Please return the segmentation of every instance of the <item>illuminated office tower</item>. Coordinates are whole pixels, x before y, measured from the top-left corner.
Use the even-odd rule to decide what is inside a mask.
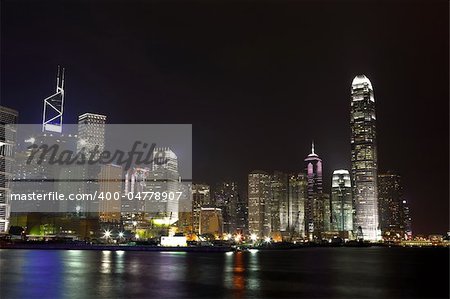
[[[236,220],[236,231],[241,234],[248,234],[248,201],[247,196],[244,196],[238,195],[237,203]]]
[[[403,201],[403,215],[404,219],[405,239],[410,240],[412,239],[412,219],[411,217],[409,204],[405,198]]]
[[[297,238],[302,239],[305,237],[305,203],[307,199],[307,189],[308,183],[306,175],[300,173],[300,174],[289,175],[288,190],[288,207],[287,205],[288,213],[288,219],[287,227],[284,229],[287,233],[289,240]],[[284,226],[282,225],[282,231]]]
[[[305,159],[307,179],[307,199],[305,207],[305,224],[309,240],[320,238],[324,230],[324,199],[322,195],[323,191],[322,186],[322,160],[314,151],[314,143],[312,143],[312,149],[310,154]]]
[[[233,182],[222,182],[217,185],[214,191],[214,196],[215,206],[221,209],[222,213],[223,225],[223,229],[224,233],[234,233],[237,228],[237,207],[239,196],[237,183]]]
[[[276,170],[272,176],[271,174],[271,188],[269,205],[270,213],[270,226],[271,234],[272,238],[276,238],[279,233],[286,231],[289,227],[289,222],[291,217],[290,213],[290,209],[288,193],[288,186],[289,180],[287,174],[277,171]]]
[[[84,113],[78,117],[78,127],[77,152],[83,151],[86,161],[99,158],[100,153],[104,150],[105,144],[105,132],[106,116],[92,113]],[[82,175],[83,183],[82,182],[83,193],[92,194],[99,190],[99,184],[94,181],[100,175],[100,165],[84,163],[81,167],[82,169]],[[97,218],[99,209],[99,202],[84,202],[80,204],[82,210],[88,212],[92,217]]]
[[[248,226],[250,234],[255,234],[258,238],[262,238],[270,236],[270,221],[271,217],[270,213],[271,189],[271,179],[270,175],[263,171],[253,171],[248,176]]]
[[[123,200],[121,210],[122,222],[124,229],[129,230],[133,230],[137,227],[141,228],[145,227],[148,222],[145,219],[145,201],[133,200]],[[138,198],[139,194],[143,194],[145,190],[147,178],[150,171],[150,169],[148,168],[135,167],[130,169],[125,173],[124,178],[124,194],[126,197],[126,199],[131,198]]]
[[[57,133],[62,133],[64,100],[64,68],[60,69],[60,66],[58,66],[56,84],[56,89],[55,93],[48,97],[44,99],[43,113],[42,126],[42,132]]]
[[[11,192],[12,166],[14,162],[14,155],[16,139],[16,133],[17,129],[16,127],[18,116],[18,111],[2,106],[0,106],[0,233],[4,233],[8,231],[9,227],[10,213],[10,206],[9,199]]]
[[[91,151],[95,149],[100,152],[104,151],[105,143],[105,138],[106,116],[104,115],[89,113],[84,113],[78,117],[78,133],[77,152],[84,148],[87,159]]]
[[[168,147],[159,147],[154,149],[153,156],[153,160],[151,171],[148,172],[145,185],[144,191],[163,196],[164,191],[167,196],[171,194],[175,195],[174,199],[166,200],[145,200],[145,209],[146,217],[154,223],[157,224],[163,224],[168,227],[171,226],[178,221],[179,215],[179,208],[180,200],[177,192],[182,192],[182,188],[181,177],[178,171],[178,159],[176,154]]]
[[[350,174],[348,170],[334,170],[332,177],[331,200],[331,230],[341,232],[349,232],[353,230],[353,204],[351,182]]]
[[[352,165],[351,174],[353,190],[355,211],[354,228],[358,239],[362,239],[370,241],[378,241],[381,236],[379,228],[378,211],[377,178],[377,160],[376,137],[376,121],[374,91],[371,83],[367,77],[363,75],[358,75],[353,80],[351,88],[351,111],[350,115],[351,135],[351,159]]]
[[[103,194],[103,199],[99,203],[99,217],[101,222],[112,224],[119,224],[121,219],[122,174],[122,167],[117,165],[110,164],[100,165],[99,184],[99,188],[100,194]]]
[[[222,212],[220,208],[210,207],[202,207],[200,211],[199,224],[199,235],[210,234],[216,237],[222,237],[223,231],[223,225]]]
[[[329,193],[322,193],[323,211],[323,231],[326,232],[330,231],[331,229],[331,197]]]
[[[200,233],[200,223],[201,209],[207,207],[211,207],[211,199],[210,186],[205,184],[192,184],[192,213],[193,231],[196,235]]]
[[[378,193],[379,215],[380,226],[382,233],[384,239],[400,239],[407,238],[411,231],[410,222],[409,208],[403,194],[403,190],[400,175],[390,172],[378,175]]]
[[[271,237],[275,240],[289,240],[303,238],[305,230],[304,215],[304,206],[306,198],[307,182],[306,176],[303,174],[288,174],[277,171],[271,176],[271,185],[269,207],[270,205],[270,223]]]

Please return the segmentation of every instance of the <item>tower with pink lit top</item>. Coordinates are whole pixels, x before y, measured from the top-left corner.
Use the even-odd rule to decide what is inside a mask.
[[[314,152],[314,141],[312,144],[311,153],[305,158],[305,162],[307,177],[307,198],[305,206],[305,227],[309,240],[319,239],[324,231],[324,210],[322,178],[322,159]]]

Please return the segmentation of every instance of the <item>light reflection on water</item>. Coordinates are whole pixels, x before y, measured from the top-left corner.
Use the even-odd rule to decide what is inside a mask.
[[[395,297],[413,297],[419,295],[429,297],[448,297],[448,250],[430,249],[348,248],[307,248],[302,250],[216,253],[154,252],[51,250],[0,250],[0,298],[109,298],[126,297],[153,298],[232,297],[238,298],[255,297],[294,298],[327,297],[372,297],[376,298]],[[429,273],[447,273],[440,276],[436,275],[433,282],[426,279]],[[440,265],[443,269],[436,269]]]

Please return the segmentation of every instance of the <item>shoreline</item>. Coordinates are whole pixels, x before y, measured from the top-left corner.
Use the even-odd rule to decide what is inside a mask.
[[[4,244],[0,245],[0,249],[20,249],[43,250],[89,250],[100,251],[104,250],[115,251],[144,251],[163,252],[167,251],[176,252],[225,252],[232,251],[231,247],[218,246],[216,247],[170,247],[155,246],[141,245],[130,246],[124,245],[125,246],[115,245],[87,245],[83,244],[79,245],[69,244]]]
[[[310,248],[370,248],[368,247],[384,248],[450,248],[446,246],[403,246],[399,245],[383,246],[373,244],[370,246],[306,246],[280,247],[245,247],[237,249],[231,246],[197,246],[175,247],[140,245],[107,245],[97,244],[93,245],[89,244],[70,244],[64,243],[42,244],[1,244],[0,249],[47,250],[89,250],[100,251],[104,250],[113,251],[134,251],[167,252],[213,252],[217,253],[254,250],[263,251],[285,251]]]

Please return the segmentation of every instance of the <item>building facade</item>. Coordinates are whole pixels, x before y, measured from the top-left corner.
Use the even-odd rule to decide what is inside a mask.
[[[271,175],[271,189],[270,196],[271,198],[269,202],[270,210],[270,228],[271,234],[273,239],[281,238],[281,231],[289,231],[289,222],[291,219],[290,211],[291,205],[290,207],[288,192],[289,180],[289,176],[285,173],[279,171],[275,171],[273,175]]]
[[[122,198],[116,195],[122,195],[122,176],[123,174],[122,167],[117,165],[112,164],[100,165],[99,182],[99,189],[100,193],[104,198],[99,203],[99,217],[100,221],[104,223],[119,224],[121,221],[121,214]]]
[[[14,154],[16,142],[16,136],[17,130],[16,126],[18,118],[18,111],[2,106],[0,106],[0,233],[4,233],[8,231],[10,218],[10,205],[9,200],[11,192],[12,169],[12,165],[14,162]]]
[[[351,181],[350,174],[348,170],[334,170],[332,177],[331,200],[331,230],[339,232],[349,232],[353,230],[353,203]]]
[[[369,79],[363,75],[359,75],[354,78],[351,88],[351,107],[350,115],[351,137],[351,170],[355,211],[354,228],[357,238],[372,241],[379,241],[381,236],[379,228],[378,209],[377,174],[376,122],[375,103],[373,87]]]
[[[287,210],[288,217],[285,230],[287,233],[287,238],[290,240],[298,238],[298,239],[302,239],[306,236],[305,227],[305,205],[307,198],[307,189],[308,183],[307,176],[302,173],[297,174],[293,174],[289,175],[288,192],[288,212]],[[282,230],[284,227],[282,224]],[[283,218],[286,220],[286,217]]]
[[[88,157],[90,155],[88,154],[96,148],[100,152],[104,151],[105,142],[105,138],[106,116],[104,115],[89,113],[84,113],[78,117],[78,133],[77,152],[84,148],[85,149],[85,153]]]
[[[323,191],[322,164],[322,160],[314,151],[314,144],[313,142],[311,152],[305,159],[307,179],[307,198],[305,208],[305,222],[307,234],[310,240],[320,238],[324,230],[324,199],[322,195]]]
[[[253,171],[248,176],[248,226],[250,234],[255,234],[258,238],[262,238],[270,236],[271,230],[270,224],[271,216],[271,209],[270,205],[271,197],[271,179],[270,175],[263,171]]]
[[[200,223],[201,209],[207,207],[212,207],[211,201],[211,197],[210,186],[205,184],[192,184],[191,193],[192,191],[192,215],[193,229],[193,233],[200,234]]]
[[[221,209],[222,213],[223,225],[223,229],[224,233],[232,233],[236,232],[237,228],[237,223],[238,201],[239,197],[238,190],[238,186],[236,182],[220,182],[216,187],[214,191],[214,196],[215,206]]]
[[[407,239],[411,232],[411,218],[409,214],[409,208],[404,197],[402,184],[400,175],[390,172],[389,172],[378,175],[378,190],[379,218],[383,239]]]
[[[200,209],[199,226],[199,235],[213,235],[216,237],[222,237],[223,233],[223,225],[222,212],[220,208],[209,207],[205,207]]]
[[[147,174],[145,184],[144,191],[153,194],[161,199],[164,194],[177,194],[177,192],[182,192],[183,188],[182,189],[181,177],[178,171],[178,156],[168,147],[154,147],[152,168]],[[176,195],[173,199],[167,200],[155,200],[145,200],[144,207],[147,221],[154,223],[156,225],[164,226],[161,231],[166,230],[177,222],[179,218],[180,198]]]

